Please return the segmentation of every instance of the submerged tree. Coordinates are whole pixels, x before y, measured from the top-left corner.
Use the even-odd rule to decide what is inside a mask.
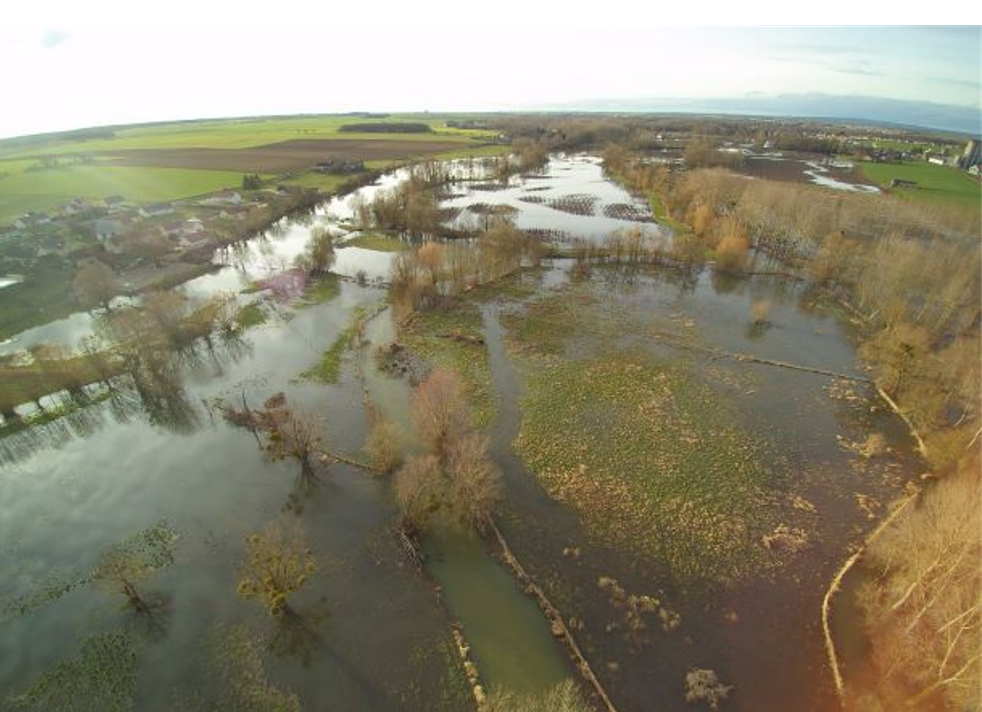
[[[411,403],[411,412],[413,423],[425,444],[442,462],[446,460],[448,446],[451,440],[469,429],[469,419],[461,381],[456,372],[446,367],[441,367],[433,370],[429,377],[413,391]]]
[[[273,522],[267,525],[262,532],[250,534],[246,539],[247,556],[241,564],[238,591],[244,598],[255,599],[264,605],[272,616],[295,615],[295,611],[289,605],[288,597],[303,587],[317,567],[313,552],[306,544],[302,528],[296,520],[287,522]]]
[[[452,441],[447,452],[447,468],[449,475],[449,486],[448,497],[453,514],[461,526],[469,530],[484,531],[493,508],[501,498],[500,472],[487,455],[488,437],[478,433],[467,433]]]
[[[486,436],[472,431],[459,377],[453,370],[439,367],[415,389],[412,399],[412,417],[418,431],[428,448],[428,453],[410,458],[397,472],[392,483],[401,512],[400,531],[414,541],[419,529],[423,528],[435,512],[443,511],[460,527],[468,531],[483,531],[500,496],[500,473],[487,454],[488,441]]]
[[[320,451],[319,421],[314,415],[302,409],[291,408],[284,393],[280,392],[265,400],[262,410],[251,410],[242,396],[243,409],[239,410],[223,399],[217,401],[216,406],[228,422],[251,430],[269,457],[274,460],[294,457],[300,464],[302,477],[312,477],[316,474],[314,458]]]
[[[127,605],[142,613],[152,612],[153,606],[137,587],[157,571],[173,563],[175,545],[178,533],[165,522],[161,521],[124,541],[114,545],[102,555],[94,569],[82,575],[78,574],[54,577],[24,594],[0,604],[0,620],[25,614],[51,603],[79,587],[94,584],[125,596]]]
[[[152,605],[139,590],[137,586],[156,571],[173,563],[174,559],[174,544],[177,539],[177,534],[167,523],[161,522],[112,547],[102,555],[92,574],[92,582],[99,586],[122,593],[126,598],[126,604],[141,613],[151,613]]]
[[[316,226],[311,231],[309,241],[303,254],[299,256],[297,261],[300,267],[310,274],[319,275],[329,272],[336,259],[333,236],[328,229],[322,226]]]
[[[80,304],[88,310],[100,306],[108,311],[111,299],[119,292],[119,285],[115,274],[109,266],[98,260],[88,260],[80,265],[76,273],[73,283],[74,292]]]
[[[400,465],[403,460],[401,438],[398,429],[393,423],[377,412],[372,413],[370,430],[365,448],[368,453],[375,468],[384,473],[394,472]]]
[[[181,690],[170,701],[168,712],[217,712],[228,710],[239,712],[301,712],[302,706],[297,695],[287,690],[282,690],[269,681],[263,654],[263,639],[244,625],[217,625],[208,635],[200,655],[207,682],[201,687]]]
[[[720,682],[715,671],[709,669],[693,668],[686,674],[685,683],[685,701],[689,703],[701,702],[707,704],[711,709],[716,710],[720,702],[726,699],[733,688]]]

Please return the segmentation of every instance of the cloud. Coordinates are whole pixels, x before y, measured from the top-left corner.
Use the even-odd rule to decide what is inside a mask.
[[[843,67],[830,67],[831,70],[840,73],[868,76],[886,76],[885,72],[876,70],[866,69],[858,67]]]
[[[45,33],[41,40],[41,45],[46,49],[52,49],[66,41],[69,37],[69,35],[59,30],[54,29]]]

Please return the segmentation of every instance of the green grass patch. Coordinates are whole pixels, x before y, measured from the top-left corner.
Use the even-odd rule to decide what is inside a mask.
[[[446,366],[458,371],[464,385],[465,395],[471,408],[472,419],[475,426],[481,429],[487,428],[493,420],[496,412],[486,348],[482,343],[466,343],[442,335],[457,334],[480,338],[483,324],[479,309],[473,303],[459,302],[452,308],[419,313],[410,324],[400,327],[400,338],[410,349],[436,366]]]
[[[668,212],[660,196],[654,192],[650,192],[647,197],[650,207],[657,222],[665,225],[677,232],[682,233],[689,232],[690,228],[683,223],[673,219],[668,214]]]
[[[365,307],[356,307],[349,325],[337,336],[332,344],[323,354],[321,358],[315,366],[301,374],[301,377],[328,385],[336,383],[339,377],[343,361],[350,349],[355,345],[357,337],[362,330],[367,314]]]
[[[552,496],[577,512],[590,534],[605,543],[660,562],[679,586],[692,591],[725,584],[760,573],[781,561],[781,555],[764,547],[763,538],[779,524],[784,500],[772,488],[780,484],[767,464],[771,460],[767,444],[739,427],[739,411],[724,393],[677,362],[649,353],[642,335],[650,325],[650,316],[632,310],[600,280],[594,279],[548,290],[501,316],[511,355],[526,377],[520,429],[515,450]]]
[[[913,201],[938,203],[963,206],[978,209],[982,206],[982,185],[964,172],[953,167],[936,165],[925,162],[909,163],[877,163],[865,162],[858,165],[866,177],[894,194]],[[917,186],[909,188],[890,188],[890,182],[894,179],[916,181]]]
[[[296,302],[296,306],[302,308],[324,303],[334,299],[340,292],[340,281],[335,275],[323,275],[312,279],[308,282],[303,296]]]
[[[381,234],[373,233],[359,235],[344,242],[340,247],[356,247],[383,252],[398,252],[407,249],[407,245],[397,238]]]
[[[339,334],[333,343],[324,353],[316,365],[300,375],[304,378],[328,385],[336,383],[340,374],[341,367],[344,357],[354,342],[355,331],[349,327]]]
[[[257,302],[253,302],[239,309],[236,316],[236,320],[240,328],[244,330],[264,324],[267,320],[267,314],[261,303]]]
[[[140,148],[179,148],[196,147],[219,148],[247,148],[290,140],[343,139],[395,140],[404,141],[431,141],[436,139],[466,143],[493,138],[494,132],[446,127],[444,118],[432,115],[405,115],[368,119],[328,115],[278,118],[261,118],[225,119],[125,127],[114,130],[114,137],[82,140],[76,138],[62,139],[54,136],[40,137],[35,141],[0,142],[0,156],[17,157],[41,154],[105,151]],[[341,132],[340,127],[354,121],[361,123],[385,123],[395,121],[424,122],[433,130],[422,134]]]
[[[459,159],[472,157],[476,158],[506,155],[512,151],[512,146],[505,144],[494,144],[472,147],[464,147],[436,154],[434,158],[446,160]]]
[[[88,165],[67,165],[37,171],[12,173],[0,181],[0,222],[5,222],[29,210],[52,210],[78,197],[93,199],[121,193],[127,200],[138,203],[172,200],[200,195],[231,187],[239,187],[242,179],[241,173],[209,170],[102,165],[97,163]]]
[[[523,310],[503,313],[501,317],[502,324],[509,330],[509,340],[511,348],[520,354],[538,357],[563,355],[568,339],[585,328],[584,309],[594,303],[595,299],[586,288],[575,285],[569,285],[526,303]]]
[[[336,191],[341,184],[348,180],[352,179],[353,176],[332,175],[313,171],[283,180],[284,184],[301,186],[307,188],[314,188],[326,193],[332,193]]]
[[[760,539],[777,525],[776,511],[766,492],[771,475],[762,463],[759,445],[736,425],[736,412],[677,365],[617,354],[603,360],[573,361],[558,359],[524,360],[527,383],[522,405],[523,420],[515,448],[531,471],[535,473],[552,497],[571,506],[579,514],[590,532],[612,546],[626,548],[664,563],[678,585],[688,589],[724,585],[755,573],[772,558]]]

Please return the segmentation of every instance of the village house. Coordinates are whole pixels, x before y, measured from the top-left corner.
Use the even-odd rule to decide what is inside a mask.
[[[170,238],[183,238],[198,235],[204,231],[204,225],[200,219],[194,217],[169,225],[166,230],[166,236]]]
[[[41,212],[29,212],[15,219],[14,226],[20,229],[24,229],[34,227],[51,223],[51,218],[47,213]]]
[[[204,205],[239,205],[243,202],[241,196],[238,192],[230,190],[226,190],[202,200],[199,202]]]
[[[74,215],[85,212],[91,208],[90,204],[83,198],[76,198],[64,205],[61,210],[61,214],[67,216]]]
[[[123,208],[126,202],[125,198],[121,195],[116,194],[106,197],[103,201],[105,207],[112,211],[119,210]]]
[[[144,206],[140,208],[140,215],[147,217],[155,217],[169,214],[174,212],[174,208],[172,204],[167,202],[162,202]]]
[[[110,219],[97,219],[93,224],[93,231],[99,243],[108,248],[112,246],[115,240],[123,231],[123,226],[119,221]]]

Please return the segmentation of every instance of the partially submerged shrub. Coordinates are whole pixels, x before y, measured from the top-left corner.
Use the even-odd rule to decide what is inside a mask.
[[[296,521],[286,523],[274,522],[267,525],[262,532],[252,534],[246,537],[247,555],[240,568],[241,576],[237,589],[242,597],[256,599],[265,605],[271,615],[276,616],[291,612],[287,598],[306,584],[310,575],[316,571],[316,562],[312,551],[306,545],[302,529]]]
[[[720,682],[714,670],[694,668],[686,674],[685,682],[686,686],[685,699],[686,703],[704,703],[714,710],[718,709],[719,702],[726,699],[729,693],[733,688]]]
[[[403,457],[401,439],[399,431],[392,422],[379,415],[375,415],[371,427],[366,445],[366,449],[374,466],[386,474],[395,471],[402,462]]]
[[[483,712],[588,712],[594,708],[586,701],[573,680],[568,678],[543,694],[519,696],[499,689],[494,691],[487,699]]]
[[[771,307],[770,301],[766,300],[756,300],[753,304],[751,310],[751,321],[753,325],[762,326],[769,323],[769,319]]]

